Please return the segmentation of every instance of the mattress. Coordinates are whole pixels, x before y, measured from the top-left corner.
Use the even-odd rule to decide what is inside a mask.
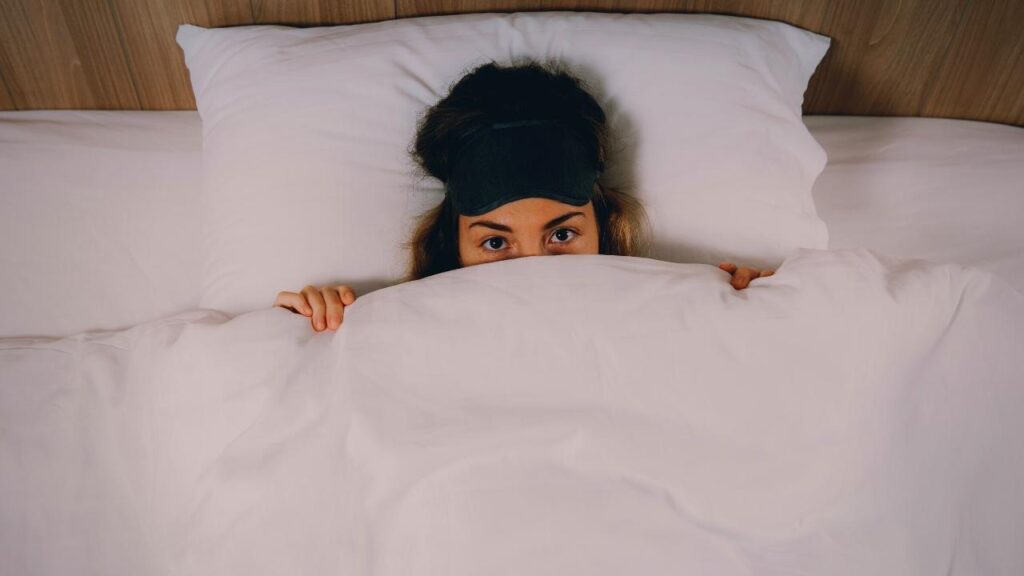
[[[118,329],[196,306],[199,289],[199,197],[201,166],[201,126],[196,112],[21,111],[0,113],[0,284],[0,337],[22,335],[65,335],[88,330]]]
[[[196,112],[33,111],[0,113],[0,266],[0,304],[3,308],[0,336],[65,335],[84,331],[120,329],[198,306],[201,265],[199,255],[199,183],[201,171],[201,125]],[[1024,129],[1005,125],[948,119],[808,116],[805,122],[830,159],[814,188],[818,210],[828,226],[832,248],[864,247],[889,255],[976,266],[997,274],[1024,291],[1024,231],[1016,219],[1024,210]]]
[[[548,574],[697,573],[720,574],[1020,574],[1024,421],[1020,236],[1015,227],[1024,155],[1022,130],[985,124],[912,119],[810,118],[807,122],[832,159],[815,192],[837,250],[801,250],[755,289],[735,291],[715,266],[602,255],[517,259],[470,267],[360,295],[337,333],[312,333],[306,319],[272,306],[237,315],[197,308],[199,123],[192,113],[92,113],[32,112],[0,116],[0,157],[3,330],[9,335],[77,333],[69,337],[0,337],[0,557],[11,574]]]
[[[1019,216],[1024,213],[1024,128],[990,123],[948,119],[813,116],[805,117],[806,125],[828,154],[828,165],[813,187],[816,205],[830,232],[830,248],[866,247],[898,257],[917,258],[975,266],[1009,279],[1018,289],[1024,289],[1024,227],[1019,226]]]

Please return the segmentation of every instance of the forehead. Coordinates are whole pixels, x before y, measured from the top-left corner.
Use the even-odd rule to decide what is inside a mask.
[[[546,198],[526,198],[507,203],[487,213],[476,216],[469,216],[459,215],[460,224],[467,227],[474,222],[484,220],[504,224],[509,226],[522,225],[528,226],[532,223],[545,223],[568,212],[582,212],[585,216],[592,213],[592,204],[577,206]]]

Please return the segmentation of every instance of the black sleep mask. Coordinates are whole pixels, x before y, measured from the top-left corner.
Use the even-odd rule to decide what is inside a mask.
[[[454,165],[445,188],[457,212],[466,216],[475,216],[486,213],[508,202],[529,197],[544,197],[580,207],[591,199],[595,182],[604,169],[603,163],[599,161],[596,143],[587,144],[559,120],[519,120],[487,124],[469,136],[453,158]]]

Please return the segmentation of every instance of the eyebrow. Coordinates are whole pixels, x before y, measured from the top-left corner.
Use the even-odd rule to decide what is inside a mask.
[[[546,230],[558,225],[573,217],[579,215],[583,217],[584,213],[579,211],[574,211],[562,215],[553,219],[544,225],[543,229]],[[511,233],[512,229],[507,226],[490,221],[479,220],[469,225],[469,228],[479,225],[497,230]]]

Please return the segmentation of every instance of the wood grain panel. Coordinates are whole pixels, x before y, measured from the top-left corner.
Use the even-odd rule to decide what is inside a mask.
[[[833,50],[810,86],[807,108],[821,114],[846,113],[872,115],[890,114],[904,116],[919,116],[930,83],[940,69],[949,49],[951,41],[960,28],[966,3],[956,0],[932,0],[928,2],[894,2],[890,0],[864,0],[859,3],[837,2],[824,24],[822,32],[836,38]]]
[[[0,110],[11,110],[15,109],[15,104],[13,98],[4,78],[2,72],[0,72]],[[2,69],[1,65],[0,69]]]
[[[707,12],[784,21],[832,37],[833,46],[810,83],[804,105],[804,113],[951,117],[1024,125],[1024,28],[1024,0],[645,0],[633,2],[617,0],[0,0],[0,109],[69,108],[154,109],[194,109],[195,105],[182,56],[173,38],[179,24],[185,22],[206,26],[273,23],[292,25],[349,24],[407,17],[476,12],[559,10],[614,12]]]
[[[376,21],[395,18],[395,6],[392,0],[367,0],[355,1],[333,0],[309,0],[298,2],[291,0],[252,0],[253,17],[256,23],[264,24],[313,25],[344,24]]]
[[[995,122],[1007,117],[1015,123],[1024,125],[1024,2],[1017,0],[990,0],[985,2],[974,2],[967,5],[961,24],[961,30],[951,41],[947,56],[942,62],[938,73],[928,82],[926,96],[922,103],[922,116],[945,116],[949,110],[968,111],[971,118]]]
[[[190,0],[110,0],[125,48],[131,80],[137,88],[141,108],[156,110],[196,108],[182,52],[176,43],[175,37],[179,23],[190,23],[205,27],[253,24],[250,0],[219,0],[214,2]]]
[[[713,13],[783,21],[808,30],[820,31],[830,5],[829,0],[818,0],[797,2],[786,0],[694,0],[681,3],[679,10],[667,9],[671,11]]]
[[[0,71],[16,108],[66,108],[72,103],[81,108],[139,109],[140,104],[129,74],[124,47],[117,32],[114,19],[106,0],[0,0]]]

